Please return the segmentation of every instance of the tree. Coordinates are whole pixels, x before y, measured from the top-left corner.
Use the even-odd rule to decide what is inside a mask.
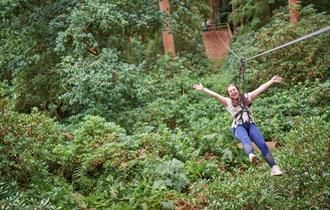
[[[298,3],[297,5],[298,1],[299,0],[288,0],[289,7],[290,21],[290,22],[295,24],[296,23],[298,22],[299,18],[299,13],[297,9]]]
[[[161,12],[163,12],[165,17],[165,21],[164,21],[162,34],[163,38],[164,52],[167,53],[168,53],[175,57],[175,47],[174,40],[173,36],[171,32],[171,23],[170,18],[171,20],[170,7],[169,0],[160,0],[159,3]]]

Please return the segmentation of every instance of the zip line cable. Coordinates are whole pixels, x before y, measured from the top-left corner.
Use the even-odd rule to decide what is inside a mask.
[[[327,27],[320,29],[319,30],[294,40],[282,45],[269,50],[256,55],[248,58],[244,60],[246,61],[259,57],[266,54],[270,53],[274,51],[288,46],[306,39],[317,35],[319,34],[330,30],[330,26],[327,26]]]
[[[216,49],[220,51],[221,49],[219,46],[215,45],[215,47],[218,48]],[[215,32],[216,32],[213,28],[212,30],[209,30]],[[227,45],[223,42],[222,42],[225,46]],[[227,49],[230,47],[226,46],[228,47]],[[221,41],[221,40],[220,39],[220,41]]]
[[[234,56],[240,60],[241,58],[228,46],[227,45],[219,35],[217,31],[215,30],[217,29],[212,30],[215,32],[218,38],[222,43],[229,51],[233,53]]]
[[[284,44],[274,48],[261,53],[250,57],[248,58],[243,58],[238,56],[223,40],[219,35],[215,28],[213,31],[217,33],[216,34],[218,38],[222,43],[234,56],[240,60],[243,59],[246,61],[256,58],[261,56],[272,52],[285,47],[312,37],[322,33],[330,30],[330,26],[328,26],[311,33],[299,38]]]
[[[289,42],[274,48],[258,54],[250,57],[248,58],[240,57],[228,46],[227,45],[219,35],[215,28],[211,31],[214,31],[216,34],[218,38],[222,43],[235,57],[239,59],[240,64],[239,79],[239,83],[243,83],[243,87],[244,85],[244,79],[245,67],[246,61],[253,59],[272,52],[277,50],[288,46],[293,44],[304,40],[328,31],[330,30],[330,24],[329,26],[322,28],[316,31],[301,37]]]

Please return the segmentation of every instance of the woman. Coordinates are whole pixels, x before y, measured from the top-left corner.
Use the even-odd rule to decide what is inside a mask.
[[[276,164],[270,151],[260,131],[255,124],[251,113],[251,109],[252,103],[255,99],[259,95],[266,90],[273,84],[282,82],[283,78],[276,75],[272,79],[258,87],[257,89],[249,93],[244,95],[240,92],[239,88],[235,85],[229,85],[227,88],[227,92],[230,98],[225,97],[218,94],[206,88],[201,84],[194,84],[193,88],[199,91],[206,93],[211,96],[218,100],[222,104],[223,104],[230,113],[234,119],[232,125],[232,131],[235,136],[240,142],[243,146],[244,153],[247,155],[252,163],[255,164],[259,161],[255,155],[251,142],[251,140],[255,143],[262,153],[263,157],[271,168],[271,176],[278,176],[283,174],[280,169]]]

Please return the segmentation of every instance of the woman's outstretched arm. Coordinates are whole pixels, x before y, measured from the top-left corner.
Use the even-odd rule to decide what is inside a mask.
[[[199,84],[195,84],[194,83],[193,88],[197,90],[205,93],[213,97],[219,101],[219,102],[225,106],[227,106],[226,97],[224,97],[215,92],[204,87],[203,86],[200,82]]]
[[[260,86],[255,90],[250,93],[249,94],[250,98],[251,96],[251,101],[255,101],[253,100],[263,92],[267,90],[272,84],[277,83],[281,83],[283,80],[283,78],[276,75],[277,76],[275,76],[271,79],[265,83]]]

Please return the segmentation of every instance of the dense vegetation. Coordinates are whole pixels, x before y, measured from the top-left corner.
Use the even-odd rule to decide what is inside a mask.
[[[251,90],[276,74],[283,76],[285,80],[284,84],[272,87],[254,103],[254,116],[266,139],[278,142],[273,154],[285,174],[281,177],[270,177],[267,163],[256,166],[251,165],[238,147],[230,131],[231,116],[215,100],[192,89],[192,83],[201,82],[207,87],[224,95],[226,84],[237,82],[238,60],[230,54],[220,67],[214,67],[205,56],[201,32],[201,24],[209,12],[208,1],[171,1],[172,11],[172,23],[178,56],[174,58],[162,54],[161,32],[165,17],[160,13],[157,1],[114,1],[97,0],[71,1],[65,0],[49,1],[1,0],[0,47],[0,209],[243,209],[330,209],[330,172],[329,168],[330,120],[330,55],[329,51],[330,33],[328,32],[248,62],[244,90]],[[266,1],[273,13],[266,14],[238,13],[245,16],[246,23],[233,38],[232,49],[241,56],[248,57],[269,49],[329,25],[330,16],[323,12],[329,9],[323,1],[313,6],[304,5],[300,7],[300,22],[296,25],[289,24],[287,9],[282,2]],[[259,5],[247,0],[246,11],[256,10]],[[265,22],[256,21],[259,17]]]

